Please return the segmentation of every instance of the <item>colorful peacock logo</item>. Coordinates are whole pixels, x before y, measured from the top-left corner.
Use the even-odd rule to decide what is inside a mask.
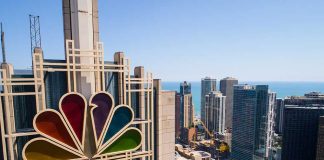
[[[134,112],[128,105],[121,105],[115,106],[113,98],[109,93],[103,92],[97,93],[90,98],[88,107],[87,102],[84,96],[75,92],[65,94],[61,99],[59,103],[59,112],[52,109],[47,109],[37,114],[34,118],[33,124],[35,130],[42,136],[31,140],[24,146],[23,153],[23,158],[27,160],[42,160],[46,159],[51,160],[58,159],[62,160],[67,159],[94,159],[100,157],[135,151],[140,148],[142,141],[142,134],[140,130],[132,126],[134,118]],[[89,158],[89,152],[91,153]]]

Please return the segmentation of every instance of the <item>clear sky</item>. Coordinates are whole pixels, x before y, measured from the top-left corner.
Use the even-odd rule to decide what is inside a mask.
[[[178,81],[185,80],[196,81],[206,76],[221,78],[228,76],[233,76],[243,81],[324,81],[324,0],[319,0],[99,0],[100,39],[105,45],[106,60],[111,60],[115,51],[123,51],[132,61],[133,66],[142,65],[149,71],[153,72],[156,78],[161,78],[165,81]],[[62,21],[61,0],[0,0],[0,19],[4,24],[4,28],[6,32],[6,45],[8,61],[14,64],[15,68],[26,68],[31,65],[28,14],[39,15],[41,23],[42,45],[46,58],[64,58],[63,27]]]

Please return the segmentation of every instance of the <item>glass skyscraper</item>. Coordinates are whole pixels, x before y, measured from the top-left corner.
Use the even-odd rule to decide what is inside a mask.
[[[275,97],[275,93],[269,93],[267,85],[258,85],[254,86],[246,85],[238,85],[234,87],[233,115],[232,143],[232,158],[236,160],[243,160],[264,159],[269,157],[269,150],[271,146],[270,140],[273,133],[273,122],[274,118],[273,114]]]
[[[209,77],[204,77],[206,78],[201,79],[201,104],[200,109],[201,109],[200,113],[202,122],[206,123],[205,118],[206,120],[206,114],[205,97],[207,95],[211,92],[214,91],[216,91],[216,84],[217,80],[215,79],[213,79]]]
[[[306,96],[295,96],[289,97],[284,100],[285,106],[284,110],[283,135],[282,156],[282,160],[288,160],[292,159],[296,160],[315,159],[320,157],[316,157],[316,152],[318,143],[319,127],[319,122],[320,116],[324,116],[324,95],[316,92],[312,92],[310,93],[304,95]]]
[[[282,134],[283,126],[283,121],[284,105],[284,99],[278,99],[276,100],[275,113],[275,132],[276,134],[280,134],[280,135]]]
[[[184,81],[184,82],[180,84],[180,94],[182,95],[187,94],[191,94],[191,84],[186,81]]]
[[[282,153],[282,160],[304,160],[308,159],[311,160],[315,160],[316,156],[318,128],[319,117],[324,115],[324,105],[320,107],[319,106],[313,107],[308,106],[308,107],[297,106],[289,105],[285,105],[284,118],[283,140]]]

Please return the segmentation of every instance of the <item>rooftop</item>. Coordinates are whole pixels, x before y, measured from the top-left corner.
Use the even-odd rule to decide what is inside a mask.
[[[222,79],[220,80],[238,80],[235,78],[231,77],[227,77]]]
[[[304,106],[298,105],[285,105],[285,108],[289,108],[302,109],[324,109],[324,105],[316,104],[311,105]]]

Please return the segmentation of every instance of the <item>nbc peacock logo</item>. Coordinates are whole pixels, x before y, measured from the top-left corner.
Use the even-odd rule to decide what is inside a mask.
[[[51,109],[47,109],[39,113],[34,117],[33,124],[34,128],[41,136],[31,140],[24,146],[23,153],[23,158],[27,160],[50,160],[85,159],[95,159],[101,157],[122,153],[136,151],[141,147],[142,139],[142,134],[140,130],[132,126],[134,115],[133,109],[126,105],[121,105],[115,106],[113,98],[109,93],[103,92],[97,93],[90,98],[88,105],[84,96],[78,93],[72,92],[73,93],[68,93],[61,97],[59,104],[59,111]],[[89,158],[89,153],[91,153]]]

